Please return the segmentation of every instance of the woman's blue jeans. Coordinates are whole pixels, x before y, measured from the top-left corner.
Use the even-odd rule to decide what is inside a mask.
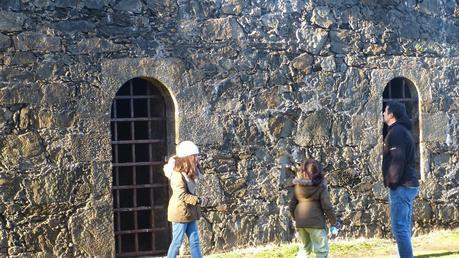
[[[413,258],[413,253],[411,240],[412,218],[412,209],[414,200],[418,192],[418,187],[410,187],[398,186],[397,188],[390,190],[389,195],[390,212],[391,216],[391,222],[392,232],[396,240],[398,249],[399,256],[402,258]]]
[[[202,254],[201,254],[199,241],[198,228],[196,221],[185,223],[177,223],[173,222],[172,225],[173,236],[172,237],[172,241],[168,249],[167,258],[174,258],[177,256],[185,234],[187,235],[189,241],[191,254],[192,258],[202,258]]]

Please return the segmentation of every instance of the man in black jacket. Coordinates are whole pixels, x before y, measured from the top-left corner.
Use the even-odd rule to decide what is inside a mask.
[[[393,234],[396,240],[400,257],[405,258],[409,258],[413,257],[413,253],[411,241],[412,209],[414,200],[418,192],[419,182],[416,175],[415,162],[415,145],[410,131],[411,127],[411,122],[407,116],[405,106],[398,102],[392,101],[387,104],[383,114],[384,118],[384,122],[388,125],[388,131],[384,140],[383,161],[382,168],[384,185],[390,188],[389,193],[389,200],[391,215],[391,225]]]

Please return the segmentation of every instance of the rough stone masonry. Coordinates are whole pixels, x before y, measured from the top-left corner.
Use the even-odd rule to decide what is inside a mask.
[[[339,0],[53,0],[1,0],[0,5],[0,257],[71,257],[114,256],[114,244],[110,127],[110,105],[118,89],[128,80],[138,77],[155,79],[169,88],[176,101],[178,140],[193,140],[202,147],[204,162],[203,194],[227,205],[227,213],[207,211],[199,224],[203,250],[207,253],[239,247],[291,240],[294,232],[287,207],[291,192],[290,182],[294,175],[294,167],[306,157],[314,157],[324,164],[333,201],[345,224],[342,237],[390,237],[386,191],[381,183],[382,121],[382,93],[388,82],[397,77],[407,78],[416,87],[419,101],[422,177],[421,190],[414,207],[414,233],[422,233],[437,228],[459,227],[459,86],[459,3],[454,0]]]

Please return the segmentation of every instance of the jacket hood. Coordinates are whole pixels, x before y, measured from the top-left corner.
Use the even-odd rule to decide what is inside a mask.
[[[313,185],[311,180],[298,178],[293,179],[293,183],[297,186],[299,186],[298,189],[304,196],[306,198],[308,198],[318,193],[323,190],[324,187],[326,187],[325,182],[325,180],[323,180],[320,184],[316,185]]]
[[[396,124],[399,124],[405,127],[406,129],[411,130],[412,124],[411,125],[411,120],[406,116],[404,116],[399,119],[398,118]]]
[[[163,166],[163,171],[165,176],[169,179],[170,179],[173,171],[174,171],[175,163],[175,156],[169,158],[168,162]]]

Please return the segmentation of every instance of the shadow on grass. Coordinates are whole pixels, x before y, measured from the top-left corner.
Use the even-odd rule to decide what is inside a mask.
[[[436,257],[440,257],[450,255],[456,254],[459,255],[459,251],[452,251],[450,252],[436,253],[428,254],[418,255],[414,257],[417,258],[423,258]]]

